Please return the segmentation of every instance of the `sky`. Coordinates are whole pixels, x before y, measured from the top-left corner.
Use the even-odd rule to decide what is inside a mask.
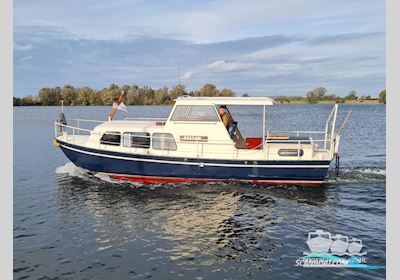
[[[245,93],[255,96],[305,95],[307,91],[319,86],[327,88],[329,94],[344,96],[353,89],[359,94],[375,96],[385,87],[386,73],[386,45],[385,0],[255,0],[247,1],[229,0],[225,1],[159,0],[150,1],[130,0],[14,0],[14,96],[36,95],[41,88],[69,85],[77,87],[88,86],[97,89],[108,87],[111,83],[156,87],[171,87],[181,82],[188,90],[197,89],[207,83],[213,83],[219,88],[229,88],[241,95]]]

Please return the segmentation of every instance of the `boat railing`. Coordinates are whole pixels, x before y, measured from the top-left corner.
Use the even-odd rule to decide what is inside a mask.
[[[327,144],[330,143],[330,145],[331,145],[329,150],[332,152],[334,149],[332,146],[332,145],[334,141],[335,133],[335,129],[336,121],[338,110],[338,104],[335,104],[326,122],[324,134],[324,141],[325,139],[324,145],[324,149],[327,149]],[[328,143],[328,139],[330,138],[330,140]]]
[[[97,120],[81,119],[69,119],[69,120],[82,122],[95,123],[103,123],[106,121],[104,120]]]
[[[85,131],[81,129],[82,127],[80,126],[86,126],[85,129],[88,129],[89,127],[93,129],[94,126],[97,125],[108,122],[107,120],[95,120],[89,119],[71,118],[73,119],[68,119],[68,122],[72,122],[75,124],[69,127],[73,127],[77,128],[75,130],[76,134],[82,134],[79,132],[81,132]],[[126,118],[123,120],[130,121],[143,122],[147,122],[151,121],[156,122],[161,121],[159,122],[164,122],[168,119],[166,118]]]
[[[56,138],[62,135],[66,136],[67,135],[76,136],[80,134],[97,135],[100,137],[106,132],[98,132],[91,130],[93,129],[88,129],[76,126],[68,125],[63,124],[58,122],[54,122],[55,126],[55,136]],[[155,136],[134,135],[130,137],[138,138],[150,139],[158,139],[167,140],[169,139],[174,140],[175,143],[180,143],[189,144],[194,142],[198,142],[205,143],[200,140],[187,141],[183,141],[178,138],[159,137]],[[206,144],[229,145],[232,145],[232,141],[228,141],[225,139],[209,141],[206,142]],[[116,135],[120,136],[127,137],[122,135],[118,132],[107,131],[106,134],[111,135]],[[70,119],[73,120],[79,121],[76,119]]]
[[[161,150],[164,155],[172,151],[175,153],[192,153],[195,149],[197,156],[203,156],[204,153],[210,154],[231,155],[233,159],[237,158],[242,149],[236,149],[233,141],[221,140],[214,140],[205,142],[201,140],[183,141],[179,138],[158,137],[151,135],[128,135],[112,132],[106,134],[119,136],[120,140],[118,145],[127,148],[129,153],[139,151],[136,149],[147,149],[151,146],[153,150]],[[55,122],[55,137],[64,136],[65,141],[73,144],[77,144],[77,137],[80,135],[94,135],[99,149],[107,149],[113,142],[108,143],[101,139],[105,132],[97,132],[90,129],[84,128],[77,126],[67,125]],[[266,159],[279,153],[270,150],[268,144],[281,143],[294,144],[298,151],[298,157],[300,158],[300,151],[305,144],[311,144],[314,152],[314,144],[324,145],[327,140],[321,139],[314,139],[310,137],[306,139],[276,139],[266,138],[264,143],[266,144],[264,150],[266,153]],[[274,133],[287,133],[292,132],[297,135],[302,134],[321,134],[321,131],[274,131]],[[160,149],[154,149],[154,140],[160,140],[161,145]],[[101,122],[82,119],[74,119],[77,123],[94,122]],[[259,147],[251,149],[246,149],[248,154],[252,149],[256,154],[260,151]],[[179,145],[179,150],[175,148],[172,150],[170,141],[175,145]],[[221,149],[222,146],[228,146],[228,149]],[[327,150],[319,150],[319,152],[330,152]],[[129,136],[131,138],[127,143],[126,140]],[[136,139],[136,143],[131,140]]]
[[[169,119],[167,118],[124,118],[124,120],[133,121],[166,121]]]
[[[67,125],[57,122],[55,124],[56,137],[62,135],[56,131],[61,131],[60,127],[64,128],[63,131],[69,128],[72,132],[72,135],[79,135],[81,131],[89,134],[97,134],[101,135],[105,132],[96,132],[91,129],[83,128],[78,125],[85,122],[91,123],[89,122],[104,123],[104,121],[91,120],[81,119],[70,119],[70,121],[77,121],[77,126]],[[308,139],[295,139],[267,138],[274,133],[294,133],[297,137],[301,134],[323,134],[323,131],[271,131],[269,135],[266,137],[265,141],[269,143],[280,142],[284,140],[287,143],[294,143],[303,144],[311,141]],[[226,138],[221,140],[213,140],[212,142],[206,141],[207,144],[225,143],[232,144],[232,141],[226,141]],[[173,140],[178,143],[185,143],[187,144],[193,142],[204,142],[201,140],[183,141],[178,138],[173,137]],[[164,137],[144,136],[136,135],[132,137],[139,138],[160,138],[164,139]],[[326,142],[325,140],[321,139],[312,139],[312,142]],[[114,135],[120,135],[120,133],[107,132],[107,134]]]
[[[217,146],[214,152],[208,149],[207,153],[224,154],[232,155],[234,158],[238,156],[238,150],[232,145],[233,141],[219,140],[215,140],[211,142],[191,141],[190,142],[182,141],[178,138],[159,137],[151,135],[152,136],[145,136],[135,135],[129,137],[141,138],[145,140],[148,140],[149,144],[135,147],[133,146],[124,146],[124,137],[128,137],[120,133],[107,132],[108,135],[115,135],[120,137],[120,142],[117,146],[128,148],[128,153],[134,152],[139,148],[144,148],[148,149],[151,146],[153,150],[160,150],[163,155],[172,151],[176,153],[184,153],[193,152],[193,147],[190,149],[181,148],[187,144],[196,144],[196,155],[201,156],[204,151],[204,144]],[[93,136],[94,135],[98,144],[98,148],[100,149],[106,150],[107,146],[112,147],[114,143],[101,140],[105,132],[98,132],[88,129],[67,125],[55,121],[55,138],[63,136],[65,141],[72,144],[77,144],[79,135],[83,135],[84,134]],[[184,144],[178,149],[171,149],[170,145],[166,144],[170,140],[174,140],[174,145],[179,144]],[[161,149],[155,149],[153,144],[155,139],[159,139],[161,144]],[[218,148],[222,146],[227,146],[233,149],[230,152],[229,150]]]
[[[269,131],[268,136],[267,134],[267,138],[269,135],[273,135],[277,133],[283,133],[292,134],[296,134],[296,136],[300,136],[302,134],[323,134],[326,132],[324,131],[310,131],[292,130],[283,130],[281,131]]]
[[[122,120],[137,121],[165,121],[168,119],[166,118],[125,118]],[[103,123],[109,121],[107,120],[98,120],[86,119],[75,118],[71,119],[68,119],[74,121],[97,123]]]

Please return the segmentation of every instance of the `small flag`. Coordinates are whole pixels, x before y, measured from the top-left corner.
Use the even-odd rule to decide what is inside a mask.
[[[113,108],[117,108],[119,110],[123,110],[121,111],[127,112],[125,104],[122,102],[121,102],[118,107],[117,105],[114,101],[113,103]]]

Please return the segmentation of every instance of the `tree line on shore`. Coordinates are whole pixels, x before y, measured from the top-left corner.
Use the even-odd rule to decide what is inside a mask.
[[[66,106],[72,105],[85,106],[92,105],[96,106],[107,105],[112,105],[122,93],[124,96],[124,103],[127,105],[171,105],[176,98],[181,95],[198,96],[207,96],[212,97],[219,96],[232,97],[237,95],[233,90],[227,88],[219,89],[214,84],[206,84],[197,90],[187,91],[184,85],[177,85],[171,88],[165,87],[156,89],[146,86],[140,87],[135,84],[131,86],[126,85],[120,86],[112,84],[107,88],[99,90],[94,90],[89,87],[82,87],[76,88],[69,85],[62,87],[48,88],[50,87],[42,88],[36,96],[27,96],[22,98],[13,97],[13,106],[29,106],[42,105],[49,106],[60,105],[62,100]],[[357,100],[361,102],[368,100],[377,100],[381,103],[386,103],[386,90],[381,91],[378,98],[372,98],[368,95],[363,95],[359,97],[354,90],[350,91],[345,97],[341,97],[328,93],[325,87],[318,87],[308,92],[305,96],[276,96],[274,98],[277,103],[294,103],[298,102],[314,104],[323,101],[329,101],[339,103],[343,103],[348,100]],[[249,96],[247,93],[241,96]]]
[[[279,96],[275,97],[275,101],[280,103],[303,102],[313,104],[317,103],[321,101],[329,101],[337,103],[344,103],[347,101],[357,101],[361,102],[368,101],[376,101],[386,104],[386,89],[382,90],[378,95],[378,98],[373,98],[369,95],[364,95],[358,96],[357,92],[353,90],[349,91],[347,95],[344,97],[337,96],[336,94],[328,94],[327,89],[323,87],[319,87],[307,92],[306,96]]]
[[[106,105],[112,105],[122,93],[124,96],[123,104],[130,105],[171,105],[177,97],[182,95],[199,96],[224,96],[229,97],[236,96],[236,93],[230,89],[218,89],[214,84],[206,84],[198,90],[189,91],[189,93],[183,85],[177,85],[171,88],[165,87],[156,89],[146,86],[140,87],[136,85],[128,86],[129,85],[119,86],[112,83],[109,87],[99,90],[94,90],[89,87],[82,87],[78,88],[68,85],[63,87],[47,88],[42,88],[39,92],[37,96],[29,96],[21,98],[14,97],[13,102],[14,106],[44,105],[47,106],[60,105],[62,100],[65,105],[80,105],[84,106],[91,105],[97,106]]]

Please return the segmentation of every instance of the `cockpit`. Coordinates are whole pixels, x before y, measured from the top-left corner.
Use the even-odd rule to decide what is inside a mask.
[[[243,137],[238,127],[238,123],[239,122],[235,121],[228,108],[224,105],[216,106],[218,105],[177,105],[170,119],[172,121],[181,121],[188,122],[186,121],[201,122],[222,122],[226,128],[231,138],[235,143],[235,147],[239,149],[246,149],[246,141]]]
[[[242,149],[247,148],[246,141],[243,137],[238,127],[238,122],[234,120],[227,106],[225,105],[220,105],[218,108],[218,112],[221,120],[224,124],[227,129],[229,134],[231,138],[235,143],[235,147],[239,149]]]

